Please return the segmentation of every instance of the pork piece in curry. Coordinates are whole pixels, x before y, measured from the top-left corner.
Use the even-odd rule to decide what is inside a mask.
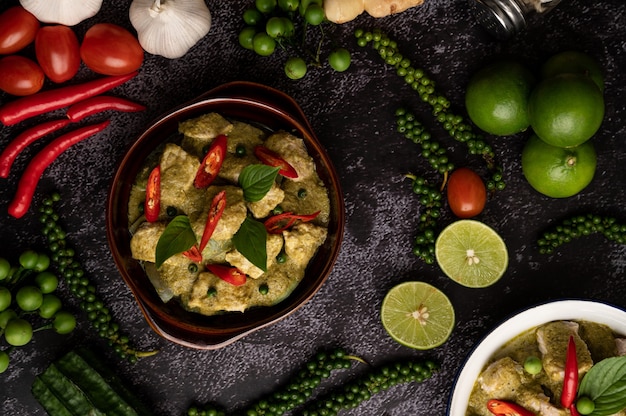
[[[606,325],[584,321],[555,321],[543,325],[522,334],[505,344],[491,359],[479,376],[474,386],[466,414],[468,416],[494,416],[486,407],[488,399],[498,399],[514,402],[539,416],[570,416],[570,411],[561,407],[560,402],[567,348],[570,336],[573,336],[576,346],[580,380],[595,363],[607,358],[626,354],[626,340],[618,336]],[[542,371],[534,376],[524,370],[524,363],[527,358],[532,356],[541,358]],[[626,416],[626,411],[621,411],[617,416]]]
[[[182,136],[163,145],[149,158],[140,172],[132,189],[129,205],[129,224],[135,224],[131,241],[131,251],[134,258],[142,262],[156,290],[164,301],[176,300],[190,311],[206,315],[228,312],[243,312],[249,308],[276,304],[288,296],[303,278],[308,264],[326,239],[330,215],[330,203],[327,189],[317,173],[314,160],[308,153],[304,140],[286,131],[269,132],[247,123],[228,120],[215,112],[179,123],[179,131]],[[212,199],[221,191],[225,191],[227,204],[208,243],[202,252],[202,263],[192,265],[192,261],[181,253],[170,257],[156,270],[155,266],[156,246],[174,212],[178,215],[186,215],[196,236],[202,236]],[[277,210],[302,215],[320,212],[311,222],[299,222],[278,234],[268,233],[266,241],[267,263],[266,272],[254,265],[234,247],[232,239],[246,218],[250,217],[262,222]],[[260,201],[248,202],[238,182],[240,173],[246,166],[262,162],[255,157],[254,148],[262,145],[279,155],[293,166],[298,175],[291,179],[278,175],[274,184]],[[216,179],[207,189],[197,189],[194,185],[194,178],[207,149],[218,135],[227,135],[227,152]],[[147,178],[150,172],[158,163],[161,171],[161,203],[159,220],[155,222],[144,222],[140,207],[145,199]],[[206,268],[206,264],[219,264],[236,267],[246,275],[246,284],[237,286],[221,279]]]

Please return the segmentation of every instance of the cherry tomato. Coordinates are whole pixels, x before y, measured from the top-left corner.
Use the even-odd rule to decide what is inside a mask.
[[[117,25],[108,23],[97,23],[87,30],[80,48],[80,55],[85,65],[95,72],[106,75],[122,75],[130,73],[138,69],[143,62],[144,56],[144,52],[136,37],[127,30]]]
[[[457,168],[450,176],[447,183],[447,197],[450,208],[455,215],[460,218],[470,218],[480,214],[483,210],[486,203],[486,188],[480,176],[473,171],[467,168]]]
[[[61,25],[54,26],[43,26],[37,33],[35,40],[35,49],[37,60],[43,71],[50,80],[56,83],[60,83],[69,80],[78,72],[80,65],[80,59],[79,42],[73,30],[67,26]]]
[[[42,88],[45,78],[44,72],[38,64],[31,59],[17,55],[10,55],[0,59],[0,89],[10,94],[18,96],[22,96],[34,94]]]
[[[0,54],[12,54],[22,49],[33,41],[40,26],[39,21],[29,12],[20,6],[14,6],[0,14]]]

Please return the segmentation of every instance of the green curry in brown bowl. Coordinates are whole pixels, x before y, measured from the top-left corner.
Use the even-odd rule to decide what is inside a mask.
[[[339,252],[344,223],[343,200],[334,168],[298,106],[284,94],[257,84],[233,83],[213,91],[198,101],[175,110],[155,123],[133,145],[120,165],[111,190],[107,214],[109,243],[121,274],[135,296],[148,322],[157,333],[175,342],[197,348],[218,348],[290,314],[311,298],[327,278]]]

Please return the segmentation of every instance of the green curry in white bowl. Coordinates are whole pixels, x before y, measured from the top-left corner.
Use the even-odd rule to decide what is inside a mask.
[[[455,382],[448,409],[447,416],[483,416],[502,415],[525,416],[569,416],[574,408],[595,416],[626,415],[626,331],[626,312],[616,307],[598,302],[578,300],[563,300],[532,307],[508,319],[488,334],[469,355]]]

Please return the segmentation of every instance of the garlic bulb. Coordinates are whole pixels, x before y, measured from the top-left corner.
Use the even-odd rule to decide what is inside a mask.
[[[46,23],[62,24],[68,26],[73,26],[95,15],[100,10],[103,0],[19,0],[22,7],[34,15],[40,21]]]
[[[211,16],[208,8],[203,0],[134,0],[131,4],[129,14],[130,20],[138,35],[138,40],[146,52],[171,59],[180,58],[193,46],[209,32],[211,24]]]

